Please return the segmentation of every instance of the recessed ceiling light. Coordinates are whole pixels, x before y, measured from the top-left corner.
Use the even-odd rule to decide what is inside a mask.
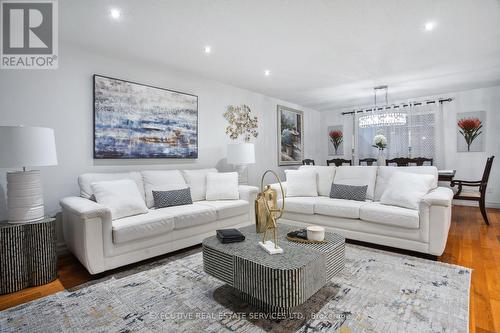
[[[271,73],[270,70],[265,70],[264,73],[265,76],[270,76]]]
[[[205,46],[204,48],[204,52],[208,54],[211,53],[211,47],[209,46]]]
[[[432,31],[435,27],[436,23],[435,25],[435,22],[427,22],[425,25],[425,30],[428,31]]]
[[[110,10],[110,15],[114,20],[115,18],[115,20],[120,18],[121,16],[121,11],[118,9],[115,8]]]

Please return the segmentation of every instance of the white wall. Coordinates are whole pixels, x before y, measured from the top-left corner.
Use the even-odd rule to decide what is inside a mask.
[[[247,104],[259,118],[259,136],[256,140],[256,164],[249,167],[249,182],[257,185],[264,170],[271,168],[277,170],[277,103],[305,111],[305,155],[310,158],[319,158],[319,148],[315,140],[320,119],[319,112],[273,98],[195,76],[191,74],[132,60],[125,60],[89,52],[67,44],[61,44],[59,69],[51,71],[45,70],[10,71],[0,70],[0,125],[18,125],[54,127],[59,161],[59,166],[41,168],[44,185],[46,210],[50,215],[59,211],[59,198],[78,194],[77,175],[87,172],[109,172],[140,169],[165,168],[196,168],[216,166],[225,171],[229,167],[225,162],[226,146],[230,141],[225,132],[226,122],[222,115],[229,104]],[[93,81],[91,76],[95,73],[199,95],[199,158],[195,160],[94,160],[92,156],[93,146]],[[5,170],[0,170],[0,218],[6,218],[5,181]],[[272,79],[263,76],[263,80]]]
[[[446,94],[437,96],[430,96],[414,98],[420,100],[453,97],[453,101],[449,103],[443,103],[442,112],[442,136],[443,140],[440,144],[443,158],[440,168],[457,170],[456,179],[471,180],[480,180],[487,157],[492,155],[496,156],[491,173],[487,198],[488,206],[500,207],[500,90],[500,86],[495,86]],[[471,111],[486,111],[486,122],[485,126],[486,142],[486,152],[457,152],[456,114]],[[353,111],[353,107],[321,113],[321,132],[324,139],[321,139],[321,156],[326,156],[328,149],[328,142],[326,136],[327,126],[343,124],[346,132],[346,141],[345,146],[346,158],[351,158],[350,154],[352,127],[351,122],[353,117],[347,116],[342,116],[340,112]],[[394,101],[398,103],[403,101]]]

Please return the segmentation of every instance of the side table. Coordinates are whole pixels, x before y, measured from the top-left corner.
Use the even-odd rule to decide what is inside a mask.
[[[40,221],[22,224],[10,224],[6,222],[0,222],[0,294],[11,293],[26,288],[45,284],[57,279],[56,227],[55,229],[55,218],[46,218]]]

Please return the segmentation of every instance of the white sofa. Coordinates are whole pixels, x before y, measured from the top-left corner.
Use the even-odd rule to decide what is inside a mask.
[[[451,218],[451,204],[454,193],[448,188],[438,187],[437,183],[438,175],[437,168],[431,166],[413,167],[344,166],[338,167],[314,166],[303,166],[299,168],[313,168],[318,172],[317,183],[319,195],[315,197],[287,197],[285,201],[285,212],[280,222],[298,226],[311,225],[311,224],[324,226],[326,230],[338,233],[349,239],[420,252],[439,257],[445,249]],[[395,206],[384,205],[378,202],[387,186],[390,178],[396,171],[404,172],[429,174],[434,175],[435,179],[432,190],[421,199],[418,210],[414,210]],[[329,192],[332,182],[340,184],[357,185],[368,185],[367,201],[360,201],[333,199],[329,198]],[[277,183],[271,186],[280,192]],[[286,192],[286,181],[284,185]]]
[[[94,274],[201,243],[204,238],[215,234],[216,229],[241,227],[254,223],[254,202],[258,189],[251,186],[239,186],[239,200],[228,200],[208,201],[204,200],[206,188],[206,172],[217,172],[216,168],[199,170],[182,171],[174,170],[133,172],[109,174],[104,173],[84,174],[79,177],[80,196],[64,198],[60,203],[62,207],[64,236],[67,246],[92,275]],[[93,201],[91,185],[94,182],[119,179],[130,179],[135,181],[149,209],[148,213],[113,220],[109,209]],[[186,183],[191,189],[194,204],[156,209],[152,208],[151,189],[159,189],[170,182],[179,182],[179,174],[186,178]]]

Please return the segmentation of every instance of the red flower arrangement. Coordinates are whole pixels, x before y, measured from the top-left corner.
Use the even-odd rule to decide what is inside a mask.
[[[331,141],[334,147],[335,151],[335,155],[337,155],[338,149],[343,141],[343,132],[341,131],[335,131],[335,130],[329,132],[330,141]]]
[[[480,131],[482,127],[482,123],[480,119],[476,118],[461,118],[457,124],[459,128],[459,132],[464,138],[467,144],[468,150],[470,152],[470,147],[472,143],[482,132]]]

